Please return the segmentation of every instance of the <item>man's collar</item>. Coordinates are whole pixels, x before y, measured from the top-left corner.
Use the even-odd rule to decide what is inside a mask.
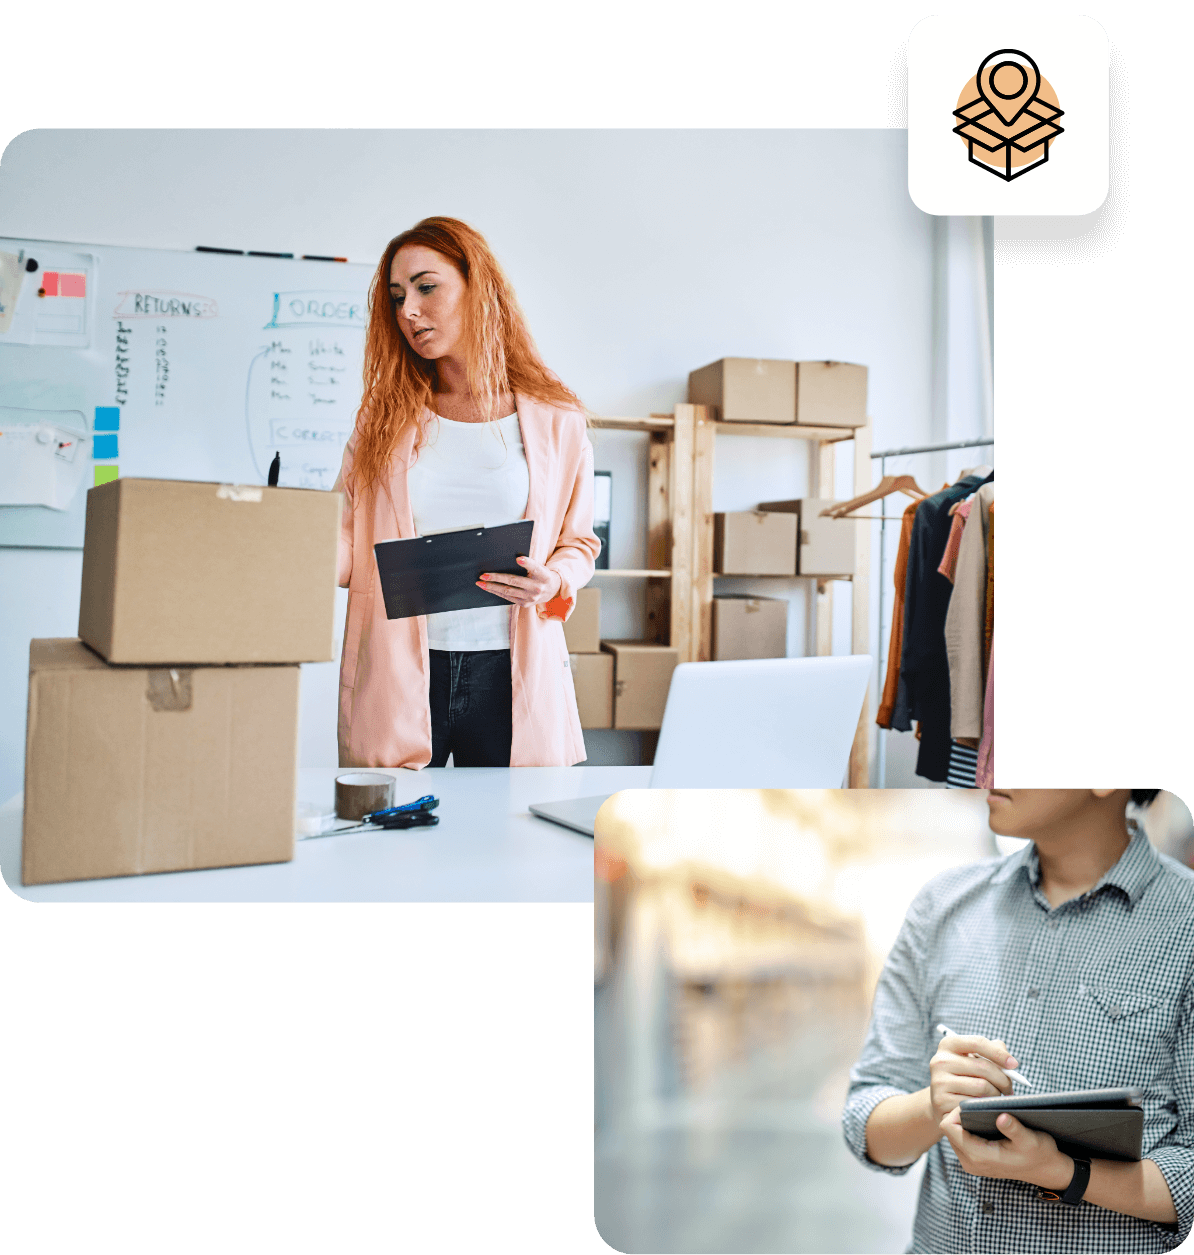
[[[1134,907],[1143,892],[1161,870],[1160,860],[1141,826],[1134,820],[1128,820],[1129,842],[1118,861],[1104,874],[1086,896],[1092,896],[1104,888],[1112,886],[1120,889]],[[1006,857],[992,879],[992,883],[1005,883],[1023,869],[1031,886],[1036,887],[1040,879],[1040,864],[1035,842],[1029,842],[1020,850]]]

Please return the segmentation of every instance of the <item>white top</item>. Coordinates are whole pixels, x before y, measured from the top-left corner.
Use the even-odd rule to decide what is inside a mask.
[[[416,534],[422,535],[516,522],[525,516],[529,490],[529,475],[517,412],[502,419],[485,423],[466,423],[434,416],[407,480]],[[509,606],[466,609],[427,616],[429,649],[467,651],[509,649]]]

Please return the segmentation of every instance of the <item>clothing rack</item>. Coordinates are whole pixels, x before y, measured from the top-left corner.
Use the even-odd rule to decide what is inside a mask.
[[[887,586],[885,562],[886,550],[886,523],[890,517],[885,513],[880,516],[880,548],[878,640],[878,681],[881,692],[886,672],[886,651],[890,637],[884,630],[885,595]],[[871,459],[880,461],[881,476],[886,475],[886,460],[892,457],[922,454],[968,448],[994,447],[994,438],[990,437],[927,445],[907,447],[871,452]],[[878,788],[885,788],[886,752],[886,728],[880,728],[878,751]]]

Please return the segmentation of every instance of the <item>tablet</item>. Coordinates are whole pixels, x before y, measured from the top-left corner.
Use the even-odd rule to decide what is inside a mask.
[[[1133,1087],[1037,1094],[964,1100],[960,1105],[962,1127],[968,1131],[992,1140],[1006,1140],[996,1127],[997,1117],[1004,1112],[1013,1115],[1026,1126],[1052,1135],[1063,1153],[1086,1158],[1103,1158],[1135,1162],[1141,1158],[1143,1129],[1142,1090]]]
[[[481,607],[509,607],[511,603],[476,586],[478,575],[488,572],[522,575],[527,574],[515,558],[528,555],[534,526],[533,520],[521,520],[514,523],[433,534],[428,536],[377,542],[374,547],[387,617],[393,619]]]

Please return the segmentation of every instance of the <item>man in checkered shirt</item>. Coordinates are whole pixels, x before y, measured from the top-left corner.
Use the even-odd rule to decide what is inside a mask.
[[[870,1168],[900,1175],[926,1154],[910,1252],[1160,1252],[1174,1249],[1190,1234],[1194,1216],[1194,872],[1155,851],[1140,828],[1124,816],[1129,799],[1146,806],[1157,790],[998,790],[988,796],[992,831],[1033,841],[1012,856],[950,870],[925,885],[912,904],[880,978],[865,1045],[853,1071],[842,1122],[851,1151]],[[998,1123],[1007,1140],[989,1141],[962,1130],[958,1105],[964,1098],[1010,1094],[1014,1086],[1003,1069],[1019,1069],[1033,1088],[1016,1083],[1017,1094],[1134,1086],[1143,1090],[1144,1129],[1142,1162],[1086,1161],[1061,1153],[1054,1139],[1004,1114]],[[941,1023],[953,1031],[942,1038],[934,1026]]]

